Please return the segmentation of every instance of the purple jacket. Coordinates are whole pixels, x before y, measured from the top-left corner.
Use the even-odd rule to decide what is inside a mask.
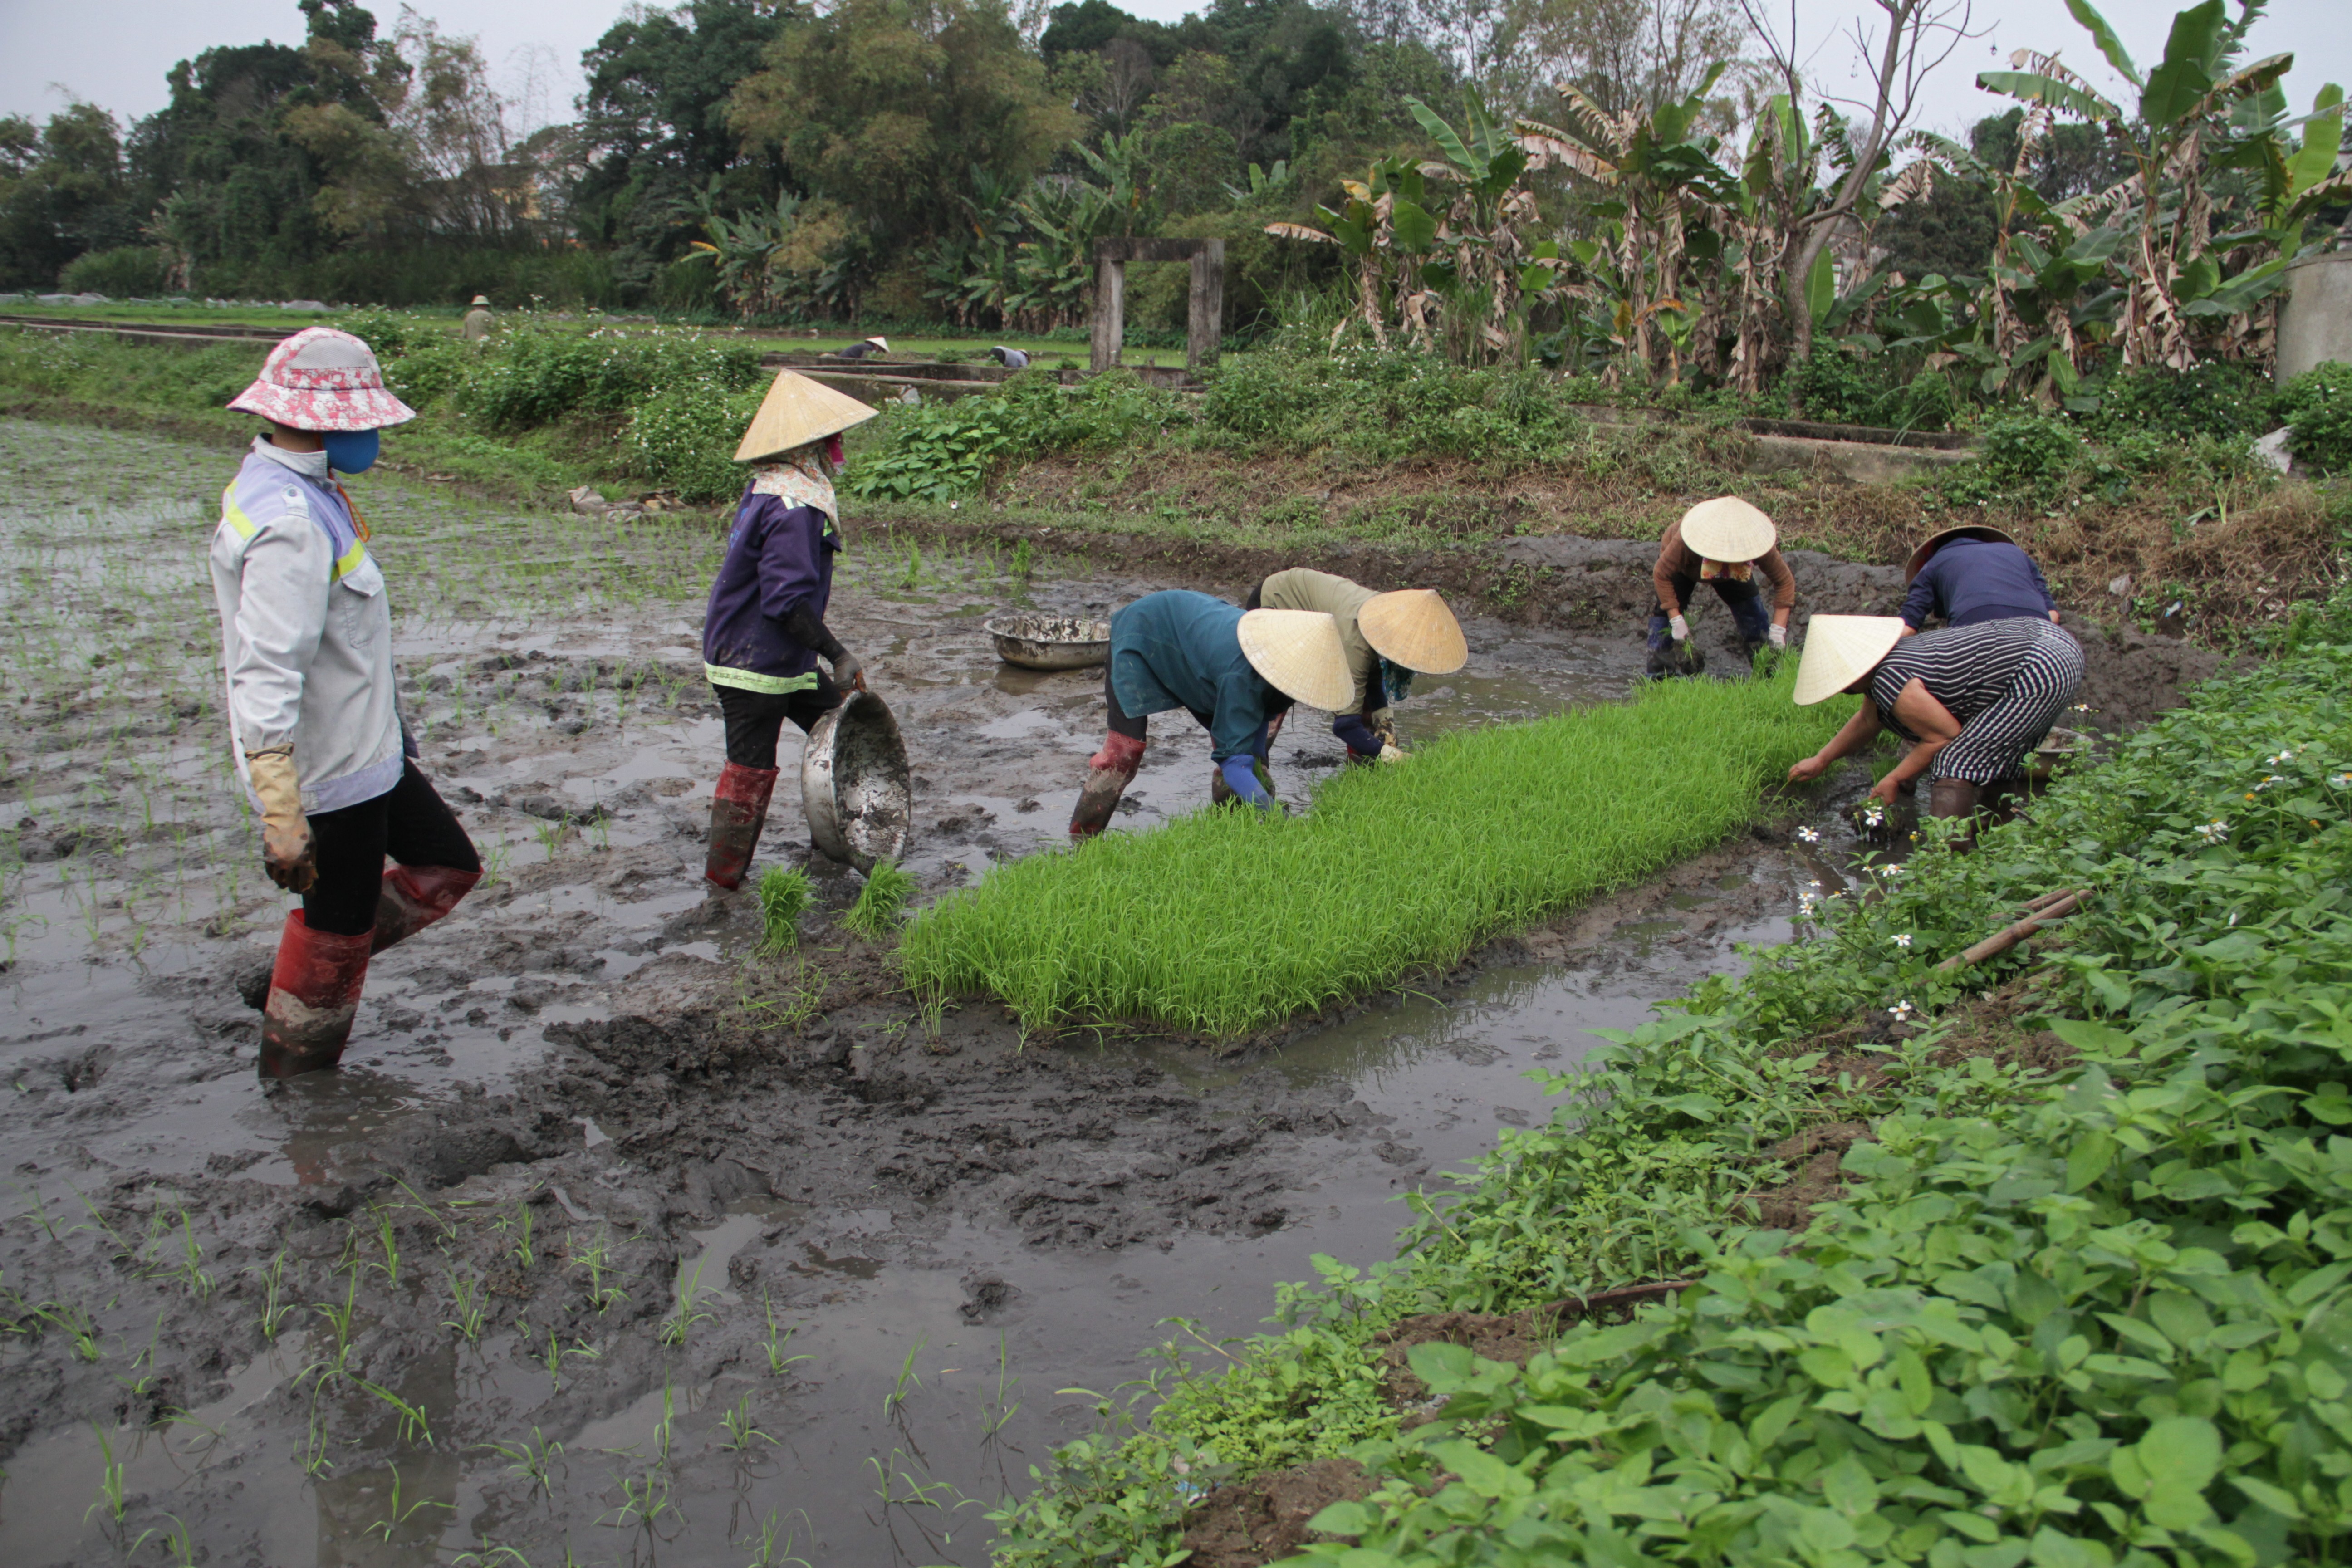
[[[781,623],[796,609],[804,608],[822,621],[828,606],[835,556],[842,547],[839,532],[825,513],[813,507],[789,505],[780,498],[746,490],[707,608],[703,647],[708,679],[713,683],[775,695],[815,688],[817,653],[790,637]]]

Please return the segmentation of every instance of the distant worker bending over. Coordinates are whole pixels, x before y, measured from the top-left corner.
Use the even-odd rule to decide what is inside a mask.
[[[1952,628],[2011,617],[2059,621],[2059,613],[2039,566],[2004,531],[1987,525],[1965,525],[1939,531],[1922,543],[1911,555],[1906,568],[1906,595],[1900,611],[1906,637],[1920,631],[1930,616],[1940,618]]]
[[[461,320],[461,331],[464,341],[470,342],[480,342],[488,340],[495,327],[495,318],[489,307],[490,303],[487,296],[478,294],[472,300],[472,307]]]
[[[992,348],[989,352],[998,363],[1007,368],[1016,370],[1025,368],[1030,364],[1030,357],[1024,351],[1000,345]]]
[[[711,805],[705,877],[719,889],[735,889],[743,882],[762,830],[778,773],[777,743],[786,719],[805,733],[852,689],[865,689],[863,668],[825,626],[835,554],[843,548],[833,476],[841,459],[839,435],[878,411],[790,370],[780,373],[739,446],[734,460],[753,465],[707,607],[703,648],[706,669],[724,718],[726,760]],[[817,666],[821,658],[832,666],[830,677]]]
[[[1237,799],[1266,811],[1281,810],[1264,769],[1270,747],[1270,725],[1296,701],[1338,712],[1353,692],[1337,625],[1327,613],[1276,609],[1242,610],[1205,594],[1174,589],[1145,595],[1113,614],[1105,688],[1108,732],[1080,795],[1068,830],[1075,840],[1100,834],[1138,771],[1146,745],[1148,715],[1177,709],[1187,710],[1212,735],[1212,800]]]
[[[1870,791],[1870,797],[1889,805],[1924,773],[1931,782],[1931,816],[1945,818],[1972,818],[1988,790],[1997,795],[2024,788],[2023,758],[2039,746],[2080,685],[2085,670],[2083,649],[2066,631],[2036,617],[2010,617],[1906,637],[1906,624],[1894,616],[1812,616],[1793,697],[1798,705],[1811,705],[1841,692],[1864,695],[1863,707],[1818,753],[1791,765],[1790,783],[1817,779],[1833,762],[1868,748],[1882,728],[1893,730],[1911,749]]]
[[[1763,645],[1784,648],[1795,596],[1794,576],[1777,547],[1776,529],[1768,515],[1737,497],[1720,497],[1695,505],[1665,531],[1654,571],[1654,604],[1648,628],[1649,673],[1654,676],[1696,673],[1704,664],[1690,643],[1685,611],[1698,584],[1706,582],[1731,612],[1749,663]],[[1756,581],[1759,572],[1773,591],[1768,613]]]
[[[1323,612],[1334,618],[1347,659],[1352,692],[1344,709],[1336,712],[1331,730],[1345,743],[1350,762],[1395,761],[1402,756],[1394,728],[1393,704],[1405,697],[1415,674],[1452,675],[1466,663],[1466,643],[1458,623],[1440,595],[1430,589],[1377,593],[1343,577],[1307,568],[1294,568],[1268,575],[1252,591],[1245,607]]]
[[[888,344],[883,337],[876,335],[853,343],[836,352],[835,358],[855,361],[863,359],[877,353],[888,353]]]
[[[286,916],[265,1002],[258,1070],[264,1078],[286,1078],[338,1065],[351,1033],[372,956],[445,917],[479,879],[482,866],[469,838],[418,767],[397,707],[386,583],[368,547],[369,529],[335,474],[359,475],[376,462],[381,429],[413,419],[415,413],[386,389],[374,353],[362,339],[333,329],[308,328],[273,348],[257,379],[227,405],[268,421],[225,494],[209,558],[223,638],[234,759],[241,783],[261,816],[264,868],[272,881],[302,899]]]

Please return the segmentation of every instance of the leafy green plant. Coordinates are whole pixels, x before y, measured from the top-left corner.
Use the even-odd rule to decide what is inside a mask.
[[[886,858],[875,864],[852,907],[842,917],[842,926],[877,942],[882,942],[897,931],[904,910],[916,887],[913,877]]]

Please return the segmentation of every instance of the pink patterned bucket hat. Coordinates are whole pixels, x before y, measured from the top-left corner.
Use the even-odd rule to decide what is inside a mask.
[[[227,405],[230,409],[254,413],[289,428],[317,432],[373,430],[414,419],[415,412],[385,389],[381,369],[370,345],[352,334],[331,328],[314,327],[298,332],[279,343],[268,356],[258,378]]]

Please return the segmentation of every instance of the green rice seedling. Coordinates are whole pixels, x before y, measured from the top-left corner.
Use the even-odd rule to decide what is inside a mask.
[[[530,1568],[529,1559],[516,1548],[501,1545],[491,1545],[485,1542],[483,1551],[461,1552],[452,1559],[451,1568]],[[567,1548],[566,1556],[567,1565],[572,1561]]]
[[[413,1404],[378,1384],[362,1378],[354,1378],[358,1386],[391,1408],[396,1417],[398,1439],[404,1443],[420,1442],[428,1448],[435,1446],[425,1412],[418,1405]]]
[[[289,1255],[281,1249],[262,1276],[265,1288],[265,1300],[258,1323],[265,1340],[274,1342],[283,1320],[296,1310],[296,1303],[285,1300],[285,1271]]]
[[[34,1316],[48,1322],[64,1331],[71,1338],[77,1356],[83,1361],[93,1364],[104,1359],[99,1342],[100,1330],[89,1313],[79,1305],[51,1301],[35,1310]]]
[[[1016,1400],[1007,1403],[1007,1394],[1018,1387],[1020,1379],[1009,1373],[1009,1355],[1006,1335],[1000,1330],[999,1366],[994,1394],[988,1404],[984,1415],[983,1439],[994,1439],[1021,1408],[1021,1402]]]
[[[28,1199],[27,1206],[19,1218],[30,1217],[53,1243],[60,1238],[55,1223],[47,1214],[45,1204],[37,1189],[30,1186],[24,1186],[19,1189]],[[13,934],[11,952],[13,957]]]
[[[751,1409],[751,1394],[746,1392],[736,1405],[722,1414],[721,1422],[729,1436],[721,1446],[730,1451],[742,1451],[753,1438],[773,1445],[776,1440],[758,1428]]]
[[[673,1310],[664,1320],[659,1329],[658,1339],[663,1345],[672,1348],[683,1347],[695,1325],[710,1320],[711,1315],[697,1310],[699,1299],[698,1281],[706,1260],[698,1259],[691,1272],[681,1276],[677,1286]]]
[[[909,1387],[919,1390],[921,1386],[919,1375],[914,1372],[914,1363],[919,1353],[927,1345],[927,1335],[919,1335],[905,1357],[891,1391],[885,1398],[882,1407],[883,1417],[887,1418],[895,1408],[903,1405]]]
[[[1025,581],[1033,575],[1035,565],[1035,554],[1029,541],[1025,538],[1017,542],[1011,559],[1011,570],[1013,577]]]
[[[375,1221],[377,1239],[383,1254],[382,1260],[371,1262],[369,1267],[383,1273],[388,1287],[396,1286],[399,1260],[399,1255],[394,1224],[390,1209],[379,1205],[371,1206],[371,1213]]]
[[[623,1476],[620,1480],[623,1501],[618,1508],[604,1517],[619,1529],[650,1525],[675,1508],[670,1500],[670,1481],[658,1466],[650,1466],[642,1476]]]
[[[530,1204],[527,1201],[518,1204],[515,1215],[501,1218],[496,1222],[496,1228],[513,1237],[514,1240],[510,1253],[526,1271],[535,1266],[535,1251],[532,1239],[534,1218]]]
[[[420,1499],[403,1506],[403,1481],[396,1464],[390,1466],[392,1483],[388,1503],[389,1514],[368,1527],[362,1533],[378,1534],[388,1544],[394,1532],[405,1524],[413,1515],[425,1509],[433,1508],[450,1510],[453,1505],[430,1499]]]
[[[761,874],[756,889],[763,926],[762,952],[778,953],[797,941],[797,921],[814,900],[814,889],[803,869],[770,867]]]
[[[346,1299],[340,1305],[327,1302],[313,1303],[314,1310],[326,1320],[335,1337],[335,1352],[331,1363],[324,1364],[322,1369],[331,1375],[341,1373],[349,1357],[358,1276],[355,1270],[348,1279]]]
[[[173,1528],[167,1531],[152,1531],[142,1533],[139,1542],[133,1542],[132,1551],[150,1535],[160,1535],[159,1546],[167,1555],[166,1561],[175,1568],[193,1568],[195,1562],[192,1534],[187,1526],[175,1515],[168,1515]]]
[[[1852,710],[1848,701],[1796,709],[1784,677],[1769,681],[1658,683],[1631,701],[1444,737],[1394,766],[1347,771],[1318,790],[1311,813],[1286,819],[1232,810],[1205,810],[1149,833],[1108,833],[1070,853],[1033,856],[992,868],[978,885],[946,896],[912,921],[900,946],[908,984],[918,995],[993,993],[1033,1029],[1084,1019],[1140,1019],[1225,1037],[1364,993],[1396,986],[1416,969],[1453,966],[1483,942],[1631,882],[1718,841],[1753,817],[1761,791],[1820,745]]]
[[[786,1328],[780,1332],[774,1315],[771,1298],[763,1291],[762,1296],[763,1310],[766,1325],[766,1335],[762,1342],[771,1375],[782,1376],[793,1364],[812,1359],[807,1353],[786,1355],[784,1352],[796,1330]]]
[[[600,1230],[593,1242],[581,1253],[580,1261],[589,1273],[589,1298],[601,1316],[607,1311],[613,1303],[622,1299],[625,1292],[616,1286],[606,1285],[604,1276],[612,1266],[609,1254],[610,1237],[607,1232]]]
[[[549,1372],[552,1384],[560,1392],[562,1363],[568,1359],[601,1359],[601,1352],[583,1341],[577,1340],[570,1346],[562,1345],[555,1327],[551,1323],[548,1328],[543,1355],[534,1349],[533,1355]],[[536,1345],[536,1342],[526,1336],[526,1342]]]
[[[549,1438],[535,1426],[530,1439],[490,1443],[491,1449],[509,1461],[509,1474],[530,1480],[539,1490],[550,1496],[553,1495],[552,1466],[563,1454],[563,1444]]]
[[[666,1383],[663,1391],[663,1415],[654,1432],[656,1462],[665,1465],[669,1464],[674,1431],[675,1406],[673,1386]]]
[[[922,559],[919,543],[910,541],[908,544],[905,572],[898,584],[902,589],[914,590],[919,585],[922,568]]]
[[[501,885],[506,879],[511,847],[501,839],[486,847],[482,855],[483,871],[480,886],[487,889]]]
[[[124,1466],[113,1449],[107,1431],[93,1421],[89,1424],[101,1449],[102,1467],[97,1500],[85,1511],[85,1521],[93,1513],[103,1512],[107,1520],[120,1528],[125,1512],[125,1492]]]
[[[843,926],[878,943],[897,931],[905,904],[916,887],[912,877],[887,858],[877,862],[851,909],[842,918]]]
[[[762,1518],[758,1554],[746,1568],[784,1568],[788,1564],[798,1564],[800,1568],[811,1568],[806,1560],[793,1554],[791,1551],[797,1533],[784,1533],[777,1512],[772,1510]]]

